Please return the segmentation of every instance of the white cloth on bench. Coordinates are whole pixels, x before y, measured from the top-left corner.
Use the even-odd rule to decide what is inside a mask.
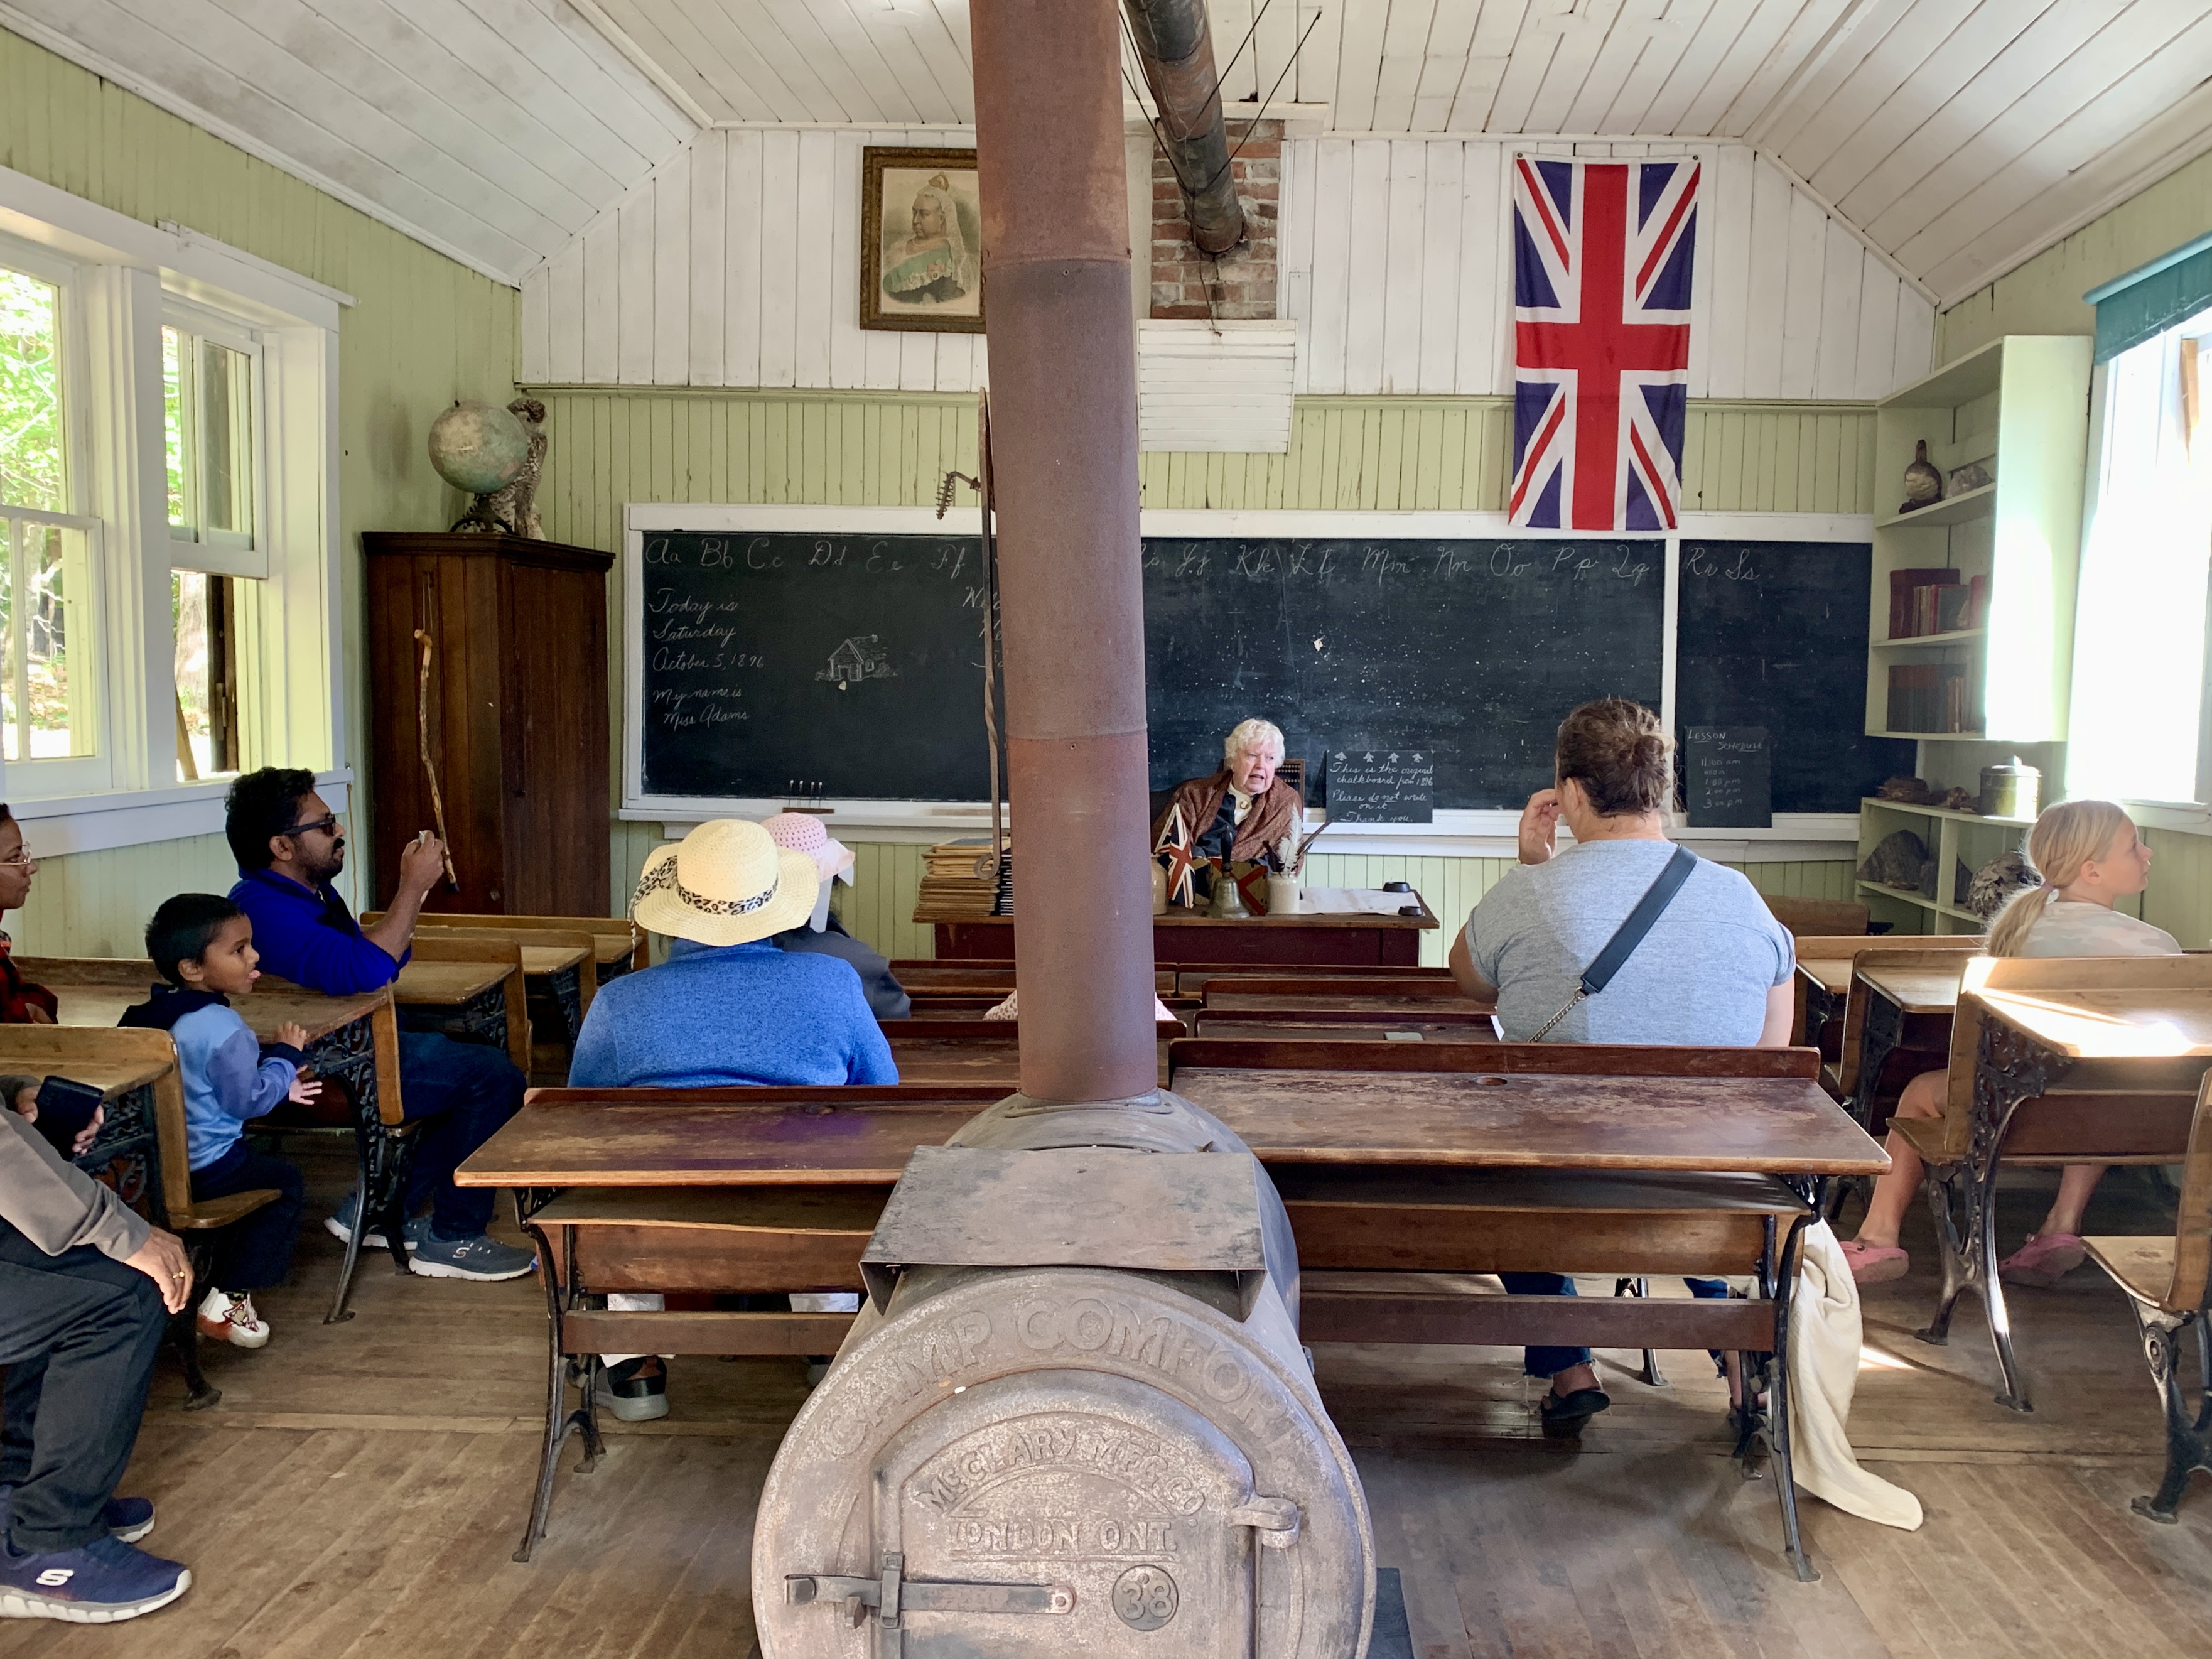
[[[1860,1361],[1863,1330],[1857,1286],[1839,1244],[1826,1221],[1814,1221],[1803,1234],[1800,1272],[1790,1312],[1790,1390],[1791,1449],[1796,1484],[1838,1508],[1881,1524],[1911,1530],[1922,1524],[1922,1507],[1914,1494],[1861,1468],[1845,1432]]]

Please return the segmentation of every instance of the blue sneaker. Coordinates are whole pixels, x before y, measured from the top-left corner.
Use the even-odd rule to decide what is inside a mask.
[[[422,1276],[489,1281],[509,1279],[529,1273],[537,1266],[534,1251],[505,1245],[483,1235],[460,1241],[444,1241],[427,1232],[410,1261],[410,1272]]]
[[[106,1536],[74,1550],[21,1555],[0,1540],[0,1618],[42,1618],[76,1623],[103,1624],[131,1620],[175,1601],[191,1586],[189,1570]]]
[[[105,1504],[101,1518],[112,1535],[125,1544],[135,1543],[149,1534],[155,1527],[155,1511],[152,1500],[141,1498],[112,1498]],[[3,1543],[10,1523],[14,1484],[0,1484],[0,1543]]]
[[[342,1242],[350,1241],[359,1211],[361,1196],[357,1190],[349,1194],[333,1215],[325,1219],[325,1229]],[[428,1216],[411,1218],[403,1228],[404,1248],[412,1253],[428,1235],[430,1225]],[[373,1229],[363,1238],[362,1246],[368,1250],[386,1249],[387,1239],[380,1229]]]

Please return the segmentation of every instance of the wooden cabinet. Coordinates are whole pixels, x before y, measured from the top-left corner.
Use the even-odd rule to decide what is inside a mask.
[[[403,845],[434,821],[429,784],[418,755],[417,705],[422,630],[434,646],[427,690],[429,756],[436,766],[459,892],[434,890],[428,909],[568,915],[604,914],[609,903],[611,789],[605,582],[612,556],[592,550],[498,534],[366,532],[370,701],[368,713],[375,905],[391,902]]]

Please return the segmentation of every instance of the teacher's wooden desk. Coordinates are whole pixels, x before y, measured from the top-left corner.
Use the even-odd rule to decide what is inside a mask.
[[[1418,893],[1409,891],[1399,896],[1414,915],[1364,914],[1273,915],[1228,921],[1176,908],[1153,918],[1154,962],[1160,965],[1293,964],[1415,966],[1419,960],[1421,935],[1441,926]],[[937,959],[1012,961],[1014,955],[1014,926],[1011,918],[958,918],[944,916],[918,905],[915,921],[934,925]]]

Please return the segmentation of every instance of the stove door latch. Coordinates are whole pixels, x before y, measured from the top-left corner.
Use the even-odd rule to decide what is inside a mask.
[[[1287,1498],[1255,1495],[1240,1506],[1228,1511],[1225,1518],[1230,1525],[1253,1528],[1262,1547],[1279,1550],[1288,1549],[1297,1541],[1301,1528],[1301,1512],[1295,1500]]]
[[[905,1577],[902,1552],[884,1552],[881,1578],[826,1575],[787,1575],[785,1593],[787,1603],[841,1602],[851,1626],[859,1627],[872,1612],[884,1630],[900,1630],[903,1614],[916,1612],[1022,1614],[1066,1614],[1073,1612],[1076,1600],[1071,1585],[1035,1584],[920,1580]]]

